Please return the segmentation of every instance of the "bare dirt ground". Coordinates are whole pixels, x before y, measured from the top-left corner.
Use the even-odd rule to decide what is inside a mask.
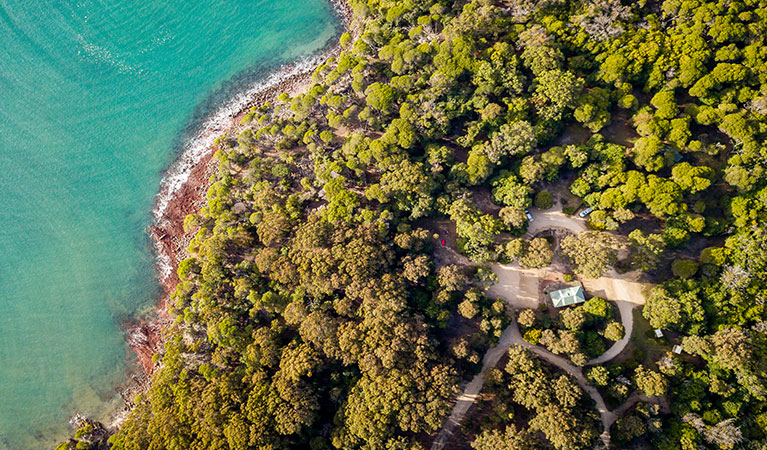
[[[569,216],[558,210],[553,209],[542,211],[531,208],[530,212],[534,220],[528,226],[527,237],[532,237],[544,230],[566,230],[576,234],[588,230],[585,220],[576,215]]]
[[[523,269],[516,264],[512,265],[492,265],[493,272],[498,276],[498,282],[489,288],[486,292],[492,297],[504,299],[513,309],[538,308],[540,301],[538,293],[538,287],[539,281],[543,278],[545,269]]]
[[[595,280],[589,279],[582,280],[585,290],[592,295],[615,301],[619,309],[622,324],[625,331],[625,336],[610,347],[604,354],[588,362],[589,365],[599,364],[609,361],[621,353],[628,343],[631,337],[633,329],[633,308],[644,305],[645,301],[644,291],[645,287],[636,280],[639,274],[635,272],[619,274],[612,270],[603,277]]]

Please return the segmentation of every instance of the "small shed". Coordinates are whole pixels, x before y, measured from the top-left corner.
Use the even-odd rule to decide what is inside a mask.
[[[550,293],[553,305],[557,308],[585,302],[585,295],[581,286],[572,286],[570,287],[554,291]]]
[[[662,338],[664,336],[662,330],[660,329],[656,329],[654,330],[655,334],[655,337],[658,338]]]
[[[681,354],[682,350],[682,347],[679,345],[674,345],[673,350],[672,348],[673,353],[677,354]]]

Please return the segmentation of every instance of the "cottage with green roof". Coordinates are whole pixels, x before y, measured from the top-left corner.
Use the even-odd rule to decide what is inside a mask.
[[[585,295],[582,286],[572,286],[567,288],[562,289],[551,292],[550,294],[554,307],[559,308],[585,302]]]

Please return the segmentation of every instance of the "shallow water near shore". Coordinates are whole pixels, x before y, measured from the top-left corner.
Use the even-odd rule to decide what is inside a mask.
[[[75,411],[103,418],[120,403],[115,387],[127,381],[129,353],[119,324],[155,302],[159,293],[151,245],[146,232],[164,169],[175,159],[192,127],[205,121],[208,113],[222,108],[230,98],[249,89],[270,70],[298,57],[319,50],[338,35],[339,23],[326,0],[206,0],[191,3],[70,0],[51,2],[10,0],[0,3],[0,199],[0,406],[0,450],[46,449],[68,432],[67,420]]]

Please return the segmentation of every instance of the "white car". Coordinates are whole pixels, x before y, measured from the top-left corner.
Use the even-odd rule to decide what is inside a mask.
[[[534,220],[533,216],[530,214],[528,210],[525,210],[525,213],[527,218],[529,222],[533,222]]]
[[[593,212],[593,208],[589,207],[579,213],[579,217],[584,218],[588,216],[589,214]]]

